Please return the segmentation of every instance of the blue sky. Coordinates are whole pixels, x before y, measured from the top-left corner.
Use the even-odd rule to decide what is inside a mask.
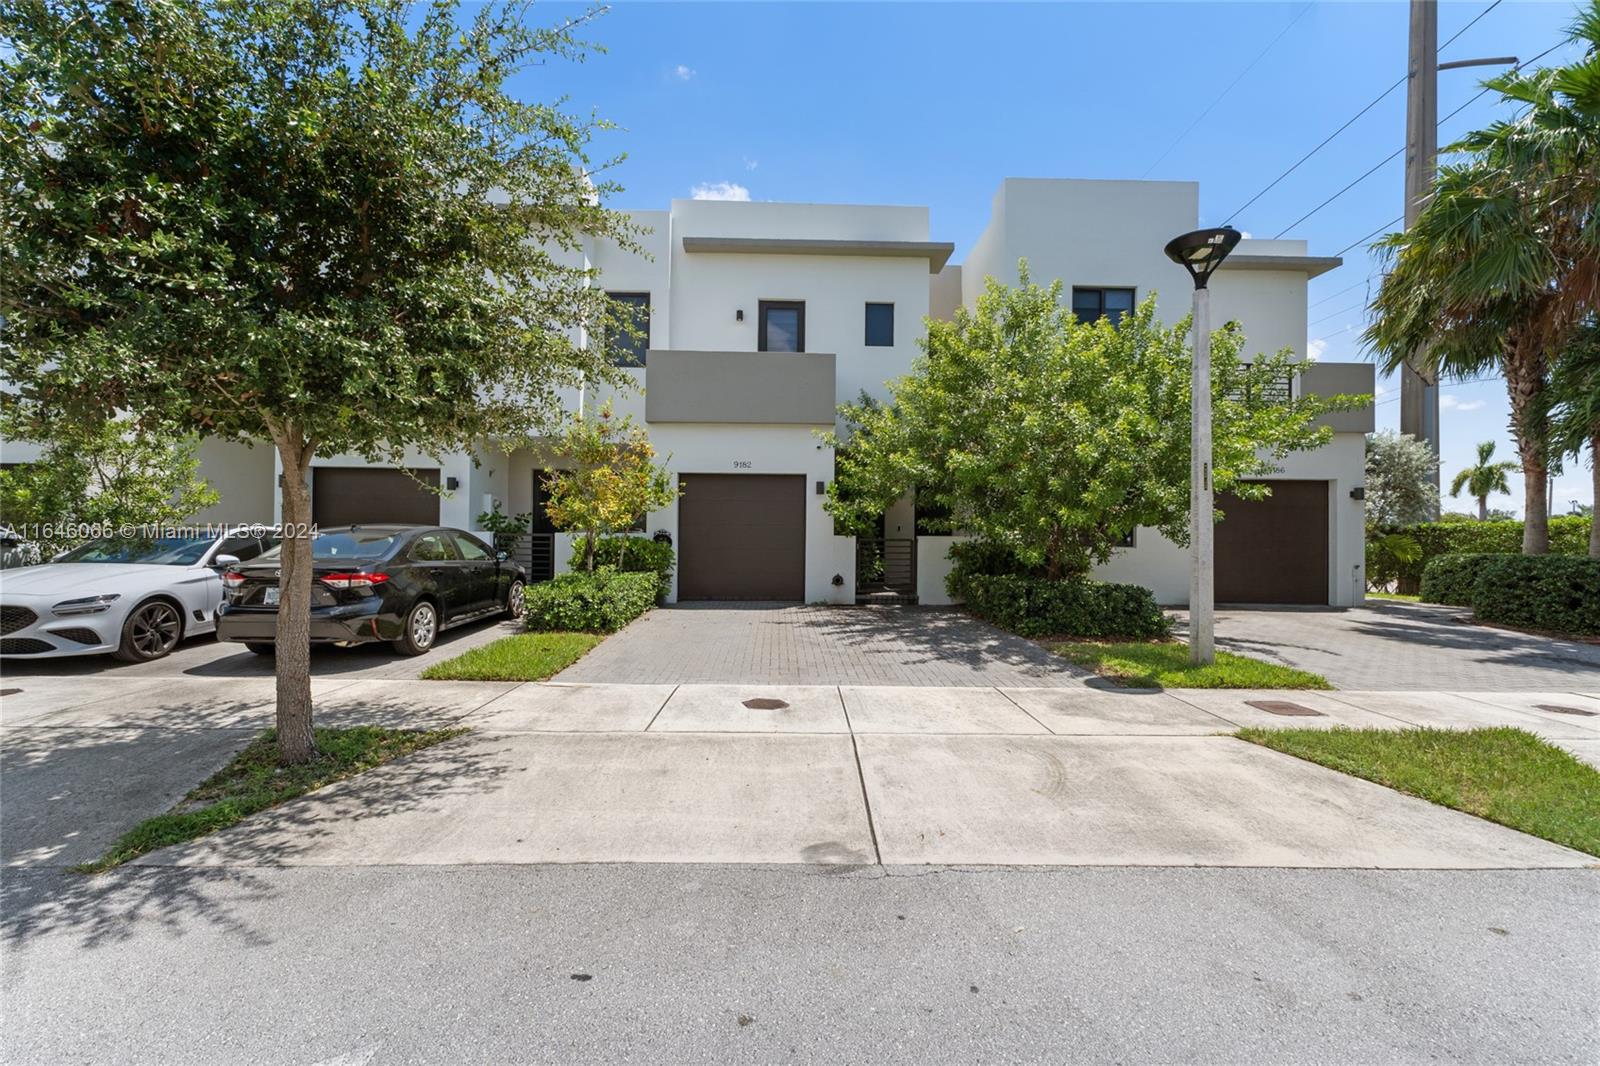
[[[831,3],[619,3],[587,33],[607,50],[579,66],[556,62],[525,74],[517,87],[533,99],[563,93],[621,127],[596,142],[599,154],[628,154],[612,175],[626,187],[616,206],[656,209],[701,187],[737,187],[754,200],[927,204],[935,238],[955,241],[958,262],[982,229],[994,190],[1005,175],[1199,180],[1203,224],[1230,222],[1255,236],[1305,238],[1314,254],[1334,254],[1402,214],[1402,159],[1396,158],[1304,222],[1296,221],[1403,144],[1405,91],[1398,88],[1307,163],[1240,214],[1240,206],[1406,72],[1406,3],[1302,3],[835,4]],[[1562,39],[1573,5],[1502,0],[1442,52],[1443,60],[1496,55],[1536,56]],[[1358,360],[1364,298],[1377,268],[1359,246],[1342,267],[1311,282],[1310,342],[1325,360]],[[1446,386],[1442,419],[1444,480],[1471,460],[1476,441],[1496,439],[1500,457],[1512,458],[1504,386],[1497,380]],[[1485,71],[1468,69],[1440,74],[1439,115],[1467,106],[1440,129],[1440,144],[1503,113],[1489,93],[1472,102]],[[1556,511],[1590,500],[1589,471],[1571,463],[1555,490]],[[1439,4],[1441,44],[1490,6],[1490,0]],[[1397,387],[1383,381],[1377,409],[1379,427],[1397,427]],[[539,4],[534,15],[551,20],[581,10],[573,5]],[[1521,511],[1519,480],[1491,505]],[[1472,510],[1470,501],[1445,498],[1446,509]],[[1552,63],[1576,51],[1566,45],[1543,60]]]

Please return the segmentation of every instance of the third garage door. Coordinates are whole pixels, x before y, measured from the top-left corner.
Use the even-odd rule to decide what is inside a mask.
[[[313,520],[320,526],[333,527],[356,524],[402,524],[437,525],[440,517],[440,497],[418,482],[437,488],[440,472],[436,469],[413,469],[409,474],[401,469],[370,467],[313,467]]]
[[[1261,501],[1246,501],[1225,493],[1216,501],[1225,516],[1215,532],[1215,598],[1218,603],[1265,604],[1328,604],[1329,595],[1329,565],[1328,482],[1274,480],[1269,482],[1273,495]]]
[[[771,600],[794,601],[804,600],[805,536],[805,481],[804,476],[680,474],[683,495],[679,502],[679,600]]]

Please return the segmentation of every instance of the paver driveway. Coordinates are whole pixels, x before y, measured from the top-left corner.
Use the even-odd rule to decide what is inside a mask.
[[[1219,609],[1215,625],[1218,647],[1282,663],[1323,675],[1338,689],[1484,690],[1587,691],[1600,688],[1600,645],[1558,640],[1475,624],[1465,609],[1371,600],[1359,608],[1297,608]],[[1177,633],[1186,632],[1186,613],[1179,611]]]
[[[936,686],[1044,686],[1079,683],[1083,673],[1031,642],[1001,631],[953,610],[903,607],[837,607],[719,604],[712,606],[678,606],[655,610],[616,634],[555,680],[625,684],[765,683]]]

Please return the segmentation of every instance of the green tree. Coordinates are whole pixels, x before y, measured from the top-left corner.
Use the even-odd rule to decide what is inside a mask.
[[[129,421],[113,420],[94,424],[62,423],[54,426],[38,460],[0,471],[0,519],[37,542],[47,557],[73,546],[81,537],[70,535],[72,525],[105,528],[176,524],[217,503],[218,495],[200,476],[193,439],[167,443],[133,431]]]
[[[1488,497],[1494,493],[1509,494],[1510,490],[1506,474],[1519,468],[1515,461],[1491,461],[1496,446],[1494,441],[1484,441],[1477,444],[1477,460],[1474,466],[1460,470],[1451,481],[1450,496],[1457,497],[1465,487],[1469,495],[1478,502],[1478,520],[1489,520]],[[1416,521],[1421,519],[1408,519],[1404,521]]]
[[[545,509],[556,528],[581,532],[584,539],[584,566],[591,571],[595,568],[595,546],[600,535],[628,530],[651,511],[667,506],[679,493],[666,467],[655,463],[655,452],[643,428],[634,424],[629,416],[617,418],[608,402],[594,418],[575,413],[568,421],[555,451],[565,465],[546,469],[549,494]]]
[[[928,321],[923,351],[911,374],[891,383],[892,402],[883,406],[859,403],[840,408],[854,431],[847,442],[831,439],[839,452],[828,508],[845,528],[860,528],[914,486],[942,524],[1006,546],[1053,578],[1082,574],[1109,555],[1133,528],[1150,525],[1181,544],[1187,542],[1190,378],[1189,322],[1165,329],[1156,321],[1153,296],[1119,323],[1082,324],[1061,302],[1062,285],[1033,285],[1022,263],[1020,284],[1009,288],[990,278],[973,312],[959,308],[952,322]],[[1242,480],[1270,473],[1286,454],[1325,444],[1332,431],[1313,425],[1317,414],[1370,401],[1366,398],[1289,398],[1282,389],[1294,371],[1289,352],[1242,361],[1243,334],[1231,325],[1215,332],[1213,341],[1214,483],[1216,490],[1261,499],[1269,490]]]
[[[1548,435],[1550,354],[1562,351],[1575,330],[1600,306],[1600,220],[1595,216],[1600,177],[1600,5],[1590,3],[1575,22],[1570,38],[1587,46],[1585,54],[1567,66],[1503,74],[1484,83],[1519,111],[1517,117],[1472,133],[1444,150],[1459,158],[1442,167],[1432,196],[1411,228],[1377,243],[1390,267],[1373,302],[1374,320],[1364,335],[1387,372],[1413,358],[1426,374],[1467,380],[1497,369],[1505,378],[1512,414],[1511,425],[1524,478],[1524,553],[1541,554],[1548,550],[1546,479],[1551,451]]]
[[[1367,436],[1364,478],[1366,522],[1372,528],[1427,521],[1437,512],[1439,499],[1436,479],[1438,462],[1427,442],[1391,431],[1380,431]]]
[[[283,592],[277,623],[277,723],[281,759],[297,763],[314,757],[309,679],[310,515],[307,473],[316,454],[346,452],[398,466],[408,445],[435,455],[491,437],[515,437],[555,418],[561,388],[614,375],[603,355],[571,340],[604,319],[606,296],[583,267],[565,265],[582,232],[634,244],[629,224],[602,204],[615,187],[591,182],[587,145],[598,122],[510,95],[509,79],[552,58],[582,58],[575,32],[588,15],[548,29],[523,25],[523,5],[475,7],[461,18],[449,0],[418,8],[402,0],[239,0],[217,3],[16,0],[6,11],[0,60],[0,165],[8,190],[0,209],[0,303],[6,376],[18,389],[10,401],[37,424],[126,410],[139,432],[270,441],[282,460]]]
[[[1594,500],[1600,503],[1600,326],[1592,322],[1587,324],[1557,360],[1552,382],[1553,407],[1551,429],[1552,453],[1560,460],[1569,456],[1575,461],[1581,461],[1582,454],[1587,448]],[[1591,521],[1588,554],[1600,558],[1600,522]]]

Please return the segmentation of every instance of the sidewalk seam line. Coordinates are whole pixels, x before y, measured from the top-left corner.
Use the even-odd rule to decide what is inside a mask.
[[[641,732],[648,732],[653,726],[666,706],[675,695],[681,685],[676,683],[652,716],[650,720]]]
[[[1057,734],[1049,725],[1036,717],[1006,692],[998,686],[992,686],[992,690],[999,694],[1037,724],[1045,731],[1045,735],[1057,736],[1062,734]]]
[[[877,866],[884,866],[881,848],[876,830],[873,813],[868,793],[859,751],[857,736],[850,721],[847,704],[843,697],[842,686],[834,686],[846,723],[852,746],[852,751],[858,775],[858,781]]]

